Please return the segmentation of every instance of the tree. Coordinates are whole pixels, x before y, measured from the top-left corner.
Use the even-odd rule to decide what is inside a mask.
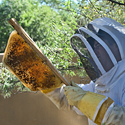
[[[87,23],[97,18],[103,17],[107,17],[112,18],[117,21],[124,25],[124,20],[125,16],[124,11],[125,10],[124,6],[119,6],[118,4],[114,3],[111,2],[107,0],[108,1],[94,0],[88,0],[88,2],[87,2],[84,0],[78,2],[79,6],[79,15],[85,19],[81,21],[86,21],[86,23]],[[119,2],[121,1],[122,3],[122,0],[119,0]]]

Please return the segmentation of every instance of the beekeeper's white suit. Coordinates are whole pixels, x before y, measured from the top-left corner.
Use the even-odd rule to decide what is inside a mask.
[[[72,36],[71,39],[72,46],[79,56],[82,52],[83,53],[81,49],[82,47],[81,43],[81,48],[76,48],[77,44],[72,40],[74,37],[77,42],[76,37],[85,45],[89,52],[89,53],[93,60],[94,64],[96,68],[95,69],[97,74],[93,77],[89,76],[92,80],[90,83],[85,85],[81,84],[80,84],[78,88],[76,85],[70,87],[70,86],[66,87],[65,91],[65,95],[63,87],[62,88],[58,88],[53,91],[44,94],[49,98],[50,98],[57,107],[63,109],[68,109],[75,110],[78,114],[83,115],[83,114],[87,116],[89,120],[89,124],[92,125],[96,124],[117,125],[124,125],[125,123],[125,28],[119,23],[109,18],[100,18],[91,22],[86,26],[88,27],[82,27],[78,29],[79,33]],[[111,64],[110,69],[106,69],[106,68],[103,63],[105,60],[101,63],[100,55],[96,54],[96,53],[93,48],[96,45],[91,45],[91,41],[87,41],[87,37],[91,37],[100,45],[102,46],[107,53]],[[118,51],[119,57],[117,58],[112,49],[110,47],[105,41],[98,36],[98,32],[100,32],[100,31],[104,32],[110,35],[115,42],[115,45],[118,47]],[[108,66],[108,64],[105,65]]]

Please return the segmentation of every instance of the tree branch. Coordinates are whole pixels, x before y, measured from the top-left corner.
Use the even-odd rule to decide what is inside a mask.
[[[125,3],[115,2],[117,1],[111,0],[106,0],[111,2],[114,3],[115,3],[119,5],[124,5],[125,7]]]
[[[75,70],[82,69],[84,68],[73,66],[69,66],[69,67],[65,69],[66,68],[58,69],[59,71],[66,70]]]

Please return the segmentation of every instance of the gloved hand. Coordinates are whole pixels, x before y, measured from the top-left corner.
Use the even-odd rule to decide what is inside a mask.
[[[82,98],[87,92],[88,91],[85,91],[81,88],[75,83],[73,82],[75,81],[71,81],[71,86],[67,86],[63,89],[65,90],[64,94],[66,95],[68,102],[70,105],[78,107],[78,104],[79,102]]]
[[[106,96],[91,92],[87,91],[85,91],[81,88],[79,87],[74,83],[72,83],[72,86],[67,86],[63,89],[65,90],[64,94],[66,95],[68,102],[70,105],[75,106],[85,115],[90,119],[97,124],[99,124],[100,125],[106,112],[108,108],[113,102],[113,100],[111,98],[107,97]]]

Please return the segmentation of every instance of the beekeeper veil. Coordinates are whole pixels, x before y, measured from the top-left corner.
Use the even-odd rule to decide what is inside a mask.
[[[107,72],[113,67],[120,61],[124,59],[125,55],[124,54],[125,49],[124,51],[125,43],[124,41],[125,37],[125,28],[119,23],[112,19],[108,18],[99,18],[89,23],[87,26],[79,28],[76,32],[71,38],[70,40],[71,44],[72,47],[79,56],[84,68],[86,71],[86,72],[92,81],[93,79],[94,83],[98,78]]]

